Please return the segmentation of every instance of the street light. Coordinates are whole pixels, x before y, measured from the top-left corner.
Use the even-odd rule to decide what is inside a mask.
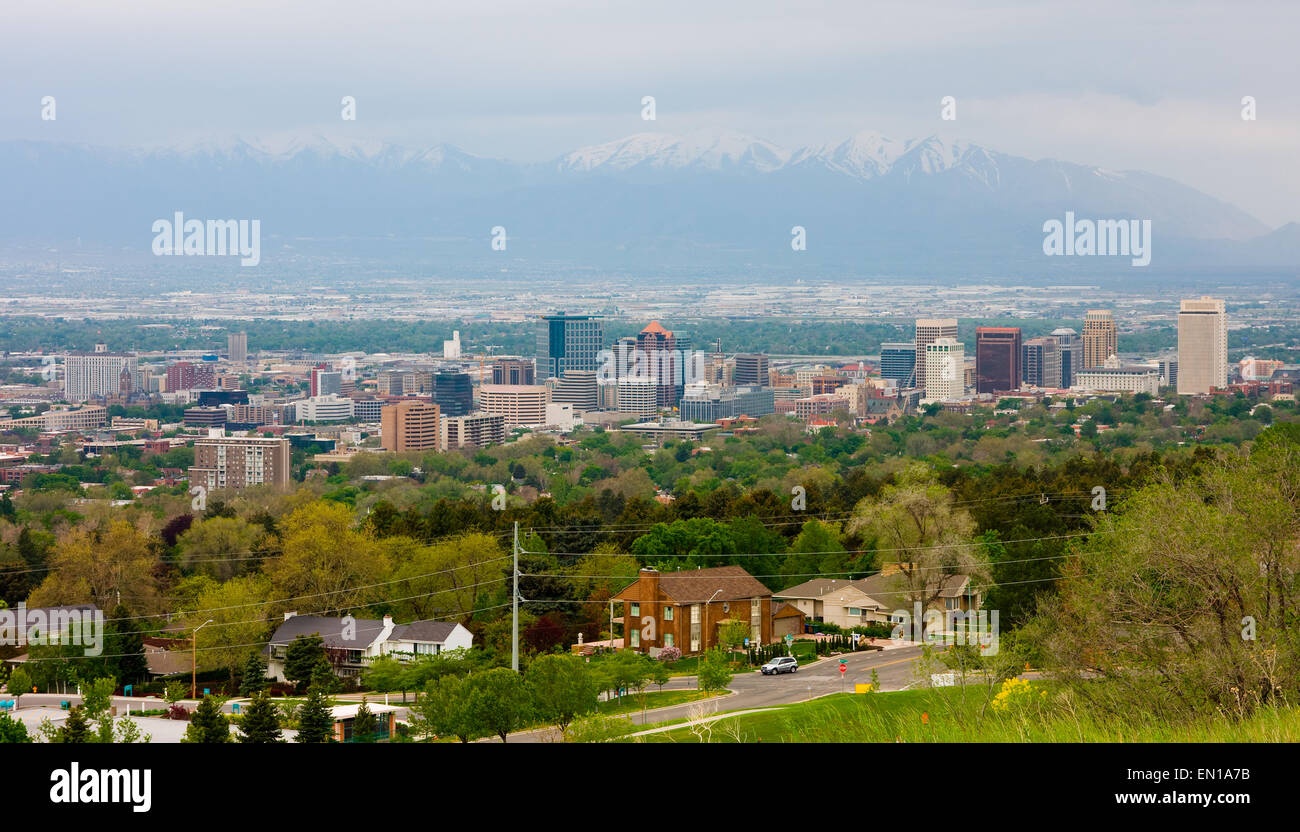
[[[191,698],[196,700],[196,652],[197,632],[208,624],[213,623],[213,619],[209,619],[194,629],[192,636],[192,675]]]
[[[701,649],[703,653],[707,648],[707,619],[709,606],[714,598],[724,590],[718,589],[705,603],[703,614],[702,628]]]

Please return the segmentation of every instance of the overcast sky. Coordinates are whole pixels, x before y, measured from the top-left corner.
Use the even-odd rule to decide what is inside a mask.
[[[1272,226],[1300,219],[1300,48],[1300,2],[936,2],[722,2],[718,0],[534,0],[527,2],[196,0],[5,0],[0,36],[0,139],[45,139],[137,146],[298,133],[387,139],[414,146],[448,142],[475,153],[532,161],[642,131],[740,130],[787,146],[831,142],[868,128],[902,140],[934,134],[972,140],[1006,153],[1161,173],[1231,202]],[[40,120],[40,99],[49,94],[57,99],[57,121]],[[957,122],[940,121],[940,98],[957,97]],[[657,98],[657,121],[642,122],[640,100],[647,94]],[[340,120],[340,98],[357,97],[357,121]],[[1241,98],[1257,99],[1258,120],[1242,121]]]

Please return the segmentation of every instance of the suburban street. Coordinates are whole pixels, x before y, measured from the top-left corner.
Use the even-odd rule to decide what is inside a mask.
[[[703,708],[708,716],[718,712],[757,709],[791,704],[839,692],[853,692],[855,684],[871,682],[871,670],[876,669],[881,691],[898,691],[914,682],[913,666],[922,649],[914,646],[881,651],[862,652],[829,658],[802,667],[796,673],[777,676],[764,676],[756,670],[736,675],[729,687],[732,693],[712,699],[651,710],[643,717],[640,711],[625,715],[636,725],[651,724],[690,717],[692,710]],[[509,742],[535,742],[558,741],[558,732],[553,729],[539,729],[510,735]],[[678,677],[665,686],[664,690],[693,689],[696,685],[695,677]],[[839,658],[846,658],[848,670],[841,675],[839,668]]]

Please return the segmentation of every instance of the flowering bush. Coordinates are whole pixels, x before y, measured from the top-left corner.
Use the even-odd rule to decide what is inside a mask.
[[[679,661],[682,656],[680,649],[674,646],[670,646],[662,649],[658,654],[656,658],[660,661],[665,663]]]
[[[1004,681],[991,704],[994,711],[1001,712],[1007,712],[1019,708],[1033,700],[1035,691],[1032,685],[1027,680],[1012,678]],[[1046,690],[1038,691],[1040,697],[1046,697]]]

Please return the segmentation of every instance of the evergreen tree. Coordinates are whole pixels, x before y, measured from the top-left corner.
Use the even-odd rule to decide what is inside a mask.
[[[182,741],[188,743],[226,743],[232,741],[227,717],[221,712],[220,702],[215,696],[205,696],[196,709]]]
[[[0,743],[29,743],[33,742],[27,731],[25,724],[21,721],[13,718],[7,713],[0,713]]]
[[[92,741],[93,737],[90,725],[85,716],[83,708],[79,705],[72,708],[62,727],[57,732],[57,741],[63,743],[88,743]]]
[[[368,707],[367,700],[363,697],[361,705],[353,721],[352,737],[355,742],[364,743],[372,743],[376,741],[377,719]]]
[[[324,743],[332,741],[334,723],[327,701],[325,693],[320,687],[313,685],[308,691],[306,699],[299,709],[298,714],[299,727],[296,742],[303,743]]]
[[[148,678],[148,665],[145,655],[143,637],[138,623],[131,619],[131,610],[119,603],[112,611],[105,626],[104,640],[105,670],[122,684],[135,684]]]
[[[240,737],[238,742],[247,743],[283,743],[277,707],[266,690],[261,690],[253,697],[239,724]]]
[[[240,686],[240,695],[246,697],[250,697],[266,688],[266,666],[257,650],[251,652],[244,666]]]
[[[309,635],[300,635],[287,645],[284,672],[285,678],[297,685],[299,689],[314,682],[314,674],[321,663],[329,664],[323,644],[323,639],[319,634]]]

